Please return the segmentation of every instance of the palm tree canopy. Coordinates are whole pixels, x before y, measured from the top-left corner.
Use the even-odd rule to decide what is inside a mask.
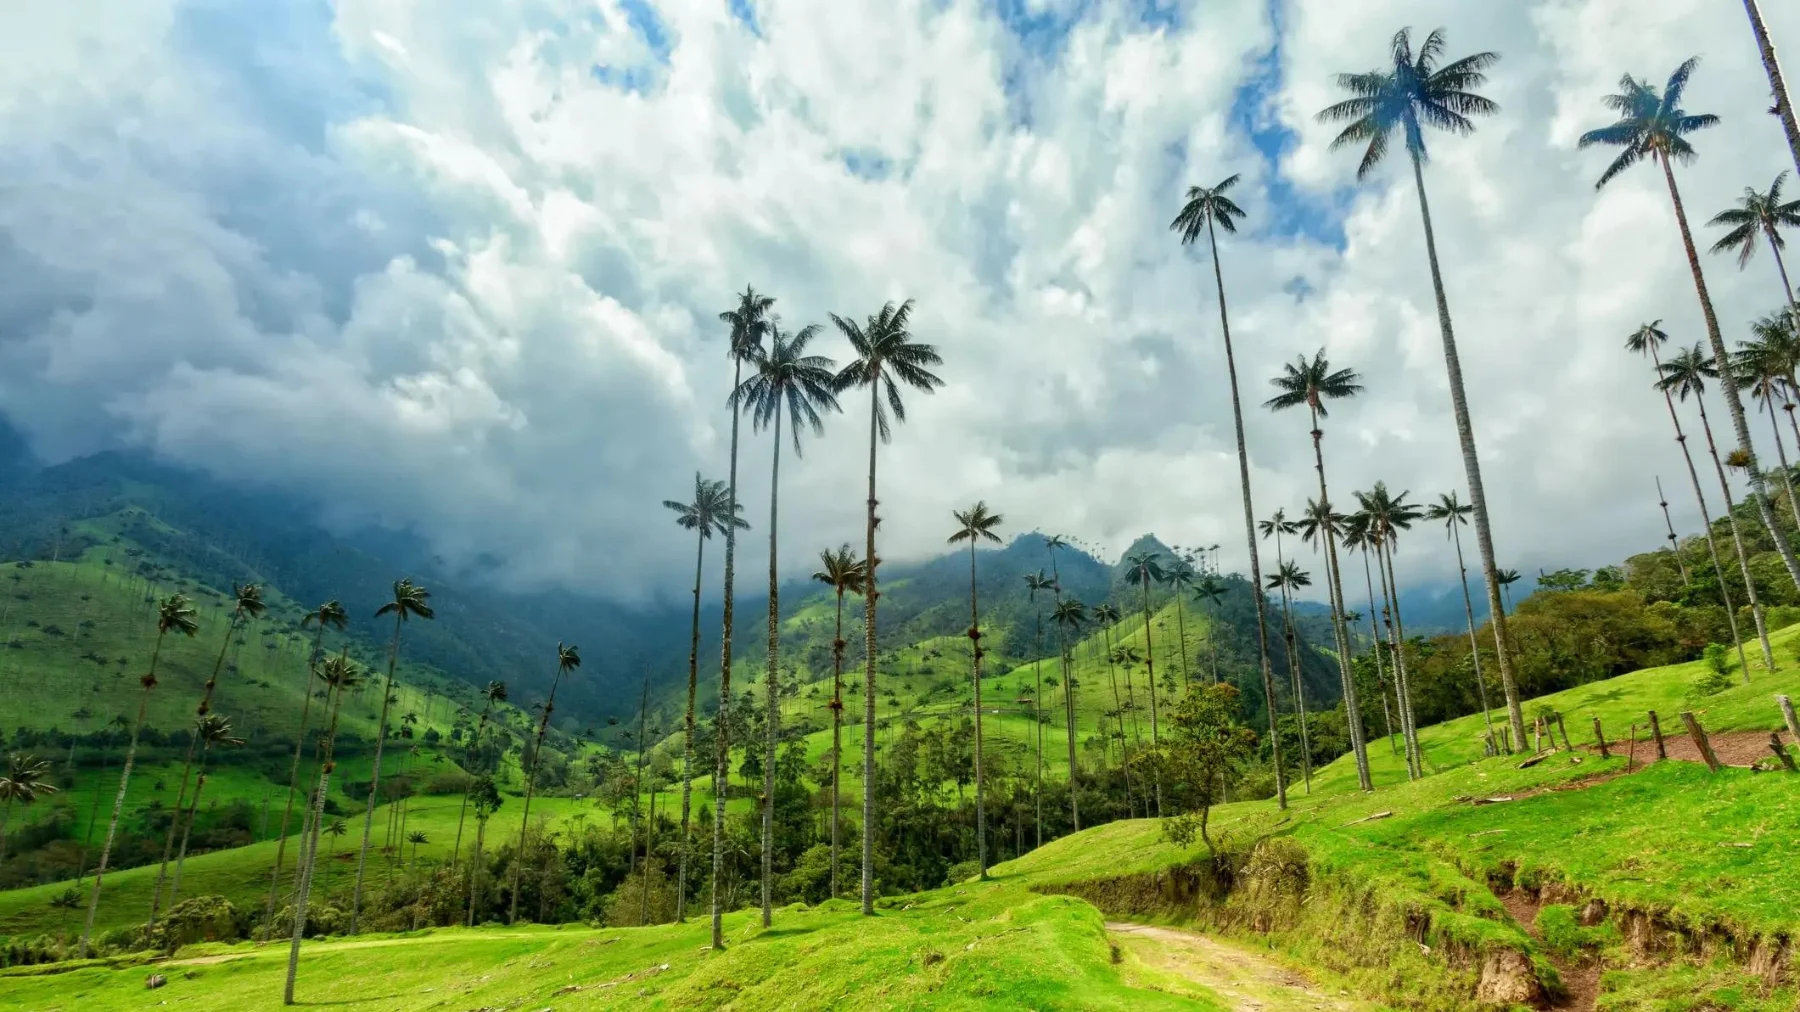
[[[1164,578],[1160,553],[1150,552],[1140,552],[1127,557],[1125,561],[1127,565],[1126,582],[1133,586],[1147,586],[1153,583],[1160,583]]]
[[[499,702],[504,701],[509,697],[506,685],[503,681],[493,680],[488,683],[484,691],[485,699],[489,702]]]
[[[1731,356],[1731,369],[1734,380],[1740,389],[1750,389],[1754,398],[1774,401],[1794,366],[1790,348],[1778,335],[1767,341],[1760,333],[1751,340],[1740,342],[1738,349]]]
[[[813,574],[814,580],[832,587],[838,594],[847,593],[861,594],[864,590],[867,570],[865,565],[847,542],[834,550],[825,550],[820,553],[821,569]]]
[[[429,842],[429,837],[423,830],[413,830],[408,832],[407,837],[407,842],[416,846]]]
[[[1718,124],[1718,117],[1710,114],[1689,114],[1680,107],[1686,87],[1698,62],[1697,56],[1681,64],[1670,76],[1660,94],[1651,84],[1626,75],[1620,79],[1620,92],[1605,97],[1602,104],[1619,113],[1620,118],[1614,124],[1584,133],[1577,142],[1580,149],[1602,144],[1624,148],[1596,182],[1596,190],[1647,156],[1682,162],[1689,162],[1697,155],[1685,135]]]
[[[363,682],[362,673],[356,664],[343,655],[337,655],[327,659],[319,668],[318,677],[328,685],[340,692],[354,688]]]
[[[1116,623],[1122,618],[1122,614],[1118,608],[1110,603],[1103,603],[1092,608],[1092,617],[1096,622],[1107,623]]]
[[[1023,579],[1028,589],[1028,597],[1034,600],[1037,593],[1041,591],[1053,591],[1056,583],[1040,570],[1035,573],[1024,574]],[[1094,610],[1097,619],[1098,617],[1099,607]]]
[[[1447,493],[1440,494],[1437,502],[1427,505],[1424,514],[1425,519],[1445,522],[1448,537],[1458,525],[1467,525],[1469,516],[1473,515],[1473,505],[1460,502],[1457,491],[1453,490]]]
[[[1758,192],[1752,187],[1746,187],[1737,207],[1721,212],[1709,222],[1709,226],[1724,227],[1729,231],[1710,248],[1713,253],[1735,252],[1740,268],[1747,266],[1762,239],[1778,250],[1786,248],[1780,229],[1800,227],[1800,199],[1784,202],[1782,190],[1788,173],[1783,171],[1777,175],[1766,192]]]
[[[927,367],[941,365],[941,358],[932,346],[914,341],[909,329],[913,301],[907,300],[897,307],[891,301],[862,325],[832,313],[832,321],[850,342],[856,358],[836,374],[836,387],[840,392],[847,389],[874,385],[879,387],[876,412],[879,437],[884,442],[891,438],[889,412],[895,422],[905,422],[904,405],[900,395],[901,384],[930,394],[944,382]]]
[[[1496,581],[1502,585],[1510,585],[1517,582],[1522,578],[1520,573],[1514,569],[1501,569],[1496,574]]]
[[[426,620],[434,619],[434,613],[428,602],[431,594],[422,587],[415,584],[408,577],[393,582],[393,600],[380,607],[374,615],[378,618],[391,613],[398,615],[398,620],[403,622],[413,615]]]
[[[1309,498],[1300,520],[1294,524],[1304,542],[1312,545],[1319,539],[1326,526],[1335,535],[1345,532],[1350,518],[1331,510],[1328,503],[1322,503]]]
[[[772,320],[768,326],[769,348],[757,350],[749,359],[755,370],[730,394],[729,401],[734,407],[751,415],[754,429],[760,430],[775,422],[783,412],[787,415],[794,451],[801,454],[801,431],[809,427],[816,436],[823,431],[822,410],[839,411],[834,363],[829,357],[807,354],[807,346],[821,331],[817,325],[810,325],[793,334],[784,334]]]
[[[1077,599],[1071,597],[1063,600],[1056,605],[1052,614],[1053,621],[1072,633],[1088,620],[1088,611],[1085,605]]]
[[[1223,600],[1226,595],[1226,589],[1223,584],[1210,574],[1201,579],[1194,591],[1195,600],[1210,603],[1216,603]]]
[[[1391,494],[1383,481],[1377,481],[1372,490],[1355,492],[1368,533],[1392,546],[1400,531],[1408,530],[1424,515],[1417,505],[1406,501],[1409,492],[1403,491],[1397,495]]]
[[[1703,395],[1707,379],[1718,379],[1719,373],[1712,355],[1704,351],[1703,346],[1697,343],[1690,348],[1682,349],[1659,367],[1660,378],[1657,383],[1658,390],[1676,394],[1678,398],[1684,401],[1691,395],[1697,398]]]
[[[967,510],[953,510],[953,516],[958,526],[957,530],[947,539],[947,544],[958,544],[967,541],[973,544],[983,540],[999,544],[1001,540],[994,532],[994,528],[1004,522],[1004,516],[990,512],[983,501],[979,501]]]
[[[1298,528],[1296,524],[1286,519],[1285,509],[1278,509],[1268,520],[1257,521],[1257,527],[1263,537],[1267,539],[1278,533],[1283,534],[1294,534]]]
[[[198,633],[197,612],[186,597],[176,592],[161,603],[158,610],[158,625],[159,633],[176,632],[193,638]]]
[[[341,631],[347,626],[348,614],[338,600],[332,599],[321,604],[304,615],[302,619],[302,626],[318,625],[322,628],[329,626]]]
[[[1294,363],[1284,365],[1282,374],[1272,378],[1270,383],[1282,392],[1265,402],[1264,407],[1277,411],[1303,405],[1310,406],[1321,418],[1328,416],[1326,400],[1351,397],[1363,392],[1359,374],[1348,368],[1333,371],[1321,348],[1310,361],[1301,355]]]
[[[556,648],[559,674],[565,674],[579,668],[582,664],[578,646],[571,644],[565,644],[559,641]]]
[[[1275,571],[1265,578],[1266,586],[1272,589],[1285,587],[1291,590],[1311,585],[1310,574],[1300,569],[1294,560],[1285,560]]]
[[[263,614],[266,609],[261,585],[257,584],[234,585],[232,590],[235,601],[235,611],[249,618],[255,618]]]
[[[1667,342],[1669,336],[1661,327],[1662,321],[1658,319],[1641,325],[1628,336],[1625,346],[1628,351],[1649,356],[1659,347]]]
[[[1347,124],[1330,145],[1333,150],[1352,145],[1367,144],[1356,177],[1362,180],[1385,156],[1394,130],[1403,131],[1407,152],[1421,163],[1428,161],[1424,138],[1425,126],[1467,136],[1475,130],[1471,117],[1496,113],[1498,105],[1474,91],[1486,82],[1486,71],[1498,61],[1498,53],[1480,52],[1441,66],[1445,41],[1442,29],[1432,30],[1414,51],[1409,28],[1403,28],[1391,39],[1389,64],[1372,72],[1337,74],[1336,84],[1352,96],[1317,113],[1319,122]]]
[[[1177,592],[1192,587],[1198,575],[1189,559],[1177,556],[1164,573],[1162,581],[1175,588]]]
[[[12,753],[7,756],[6,773],[0,776],[0,801],[15,801],[29,805],[41,796],[56,793],[59,789],[47,779],[51,772],[51,764],[30,754]]]
[[[693,499],[687,503],[664,499],[663,505],[677,514],[677,525],[684,529],[698,531],[701,538],[710,538],[715,532],[721,535],[728,533],[729,529],[747,530],[750,526],[740,515],[743,508],[742,503],[733,503],[726,481],[705,479],[696,471]]]
[[[234,746],[244,744],[244,739],[234,737],[232,733],[233,729],[229,718],[219,713],[209,713],[196,719],[195,725],[198,738],[206,747],[219,746]]]
[[[752,287],[747,286],[735,308],[719,313],[719,319],[730,326],[728,353],[735,358],[750,358],[759,352],[768,327],[768,317],[775,301],[773,297],[757,294]]]
[[[1183,246],[1197,241],[1211,223],[1231,234],[1236,232],[1236,220],[1247,217],[1245,212],[1226,195],[1240,180],[1239,174],[1234,174],[1211,187],[1189,186],[1182,209],[1170,226],[1170,230],[1180,232]]]

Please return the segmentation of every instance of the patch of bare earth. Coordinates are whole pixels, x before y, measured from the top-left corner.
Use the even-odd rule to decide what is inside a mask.
[[[1152,969],[1173,974],[1206,988],[1240,1012],[1301,1012],[1305,1010],[1332,1010],[1336,1012],[1366,1012],[1372,1005],[1330,993],[1292,967],[1286,966],[1264,953],[1198,933],[1171,928],[1122,922],[1109,922],[1105,925],[1115,944]]]
[[[1593,958],[1573,963],[1547,951],[1545,955],[1556,968],[1565,990],[1559,998],[1549,1003],[1549,1008],[1571,1012],[1592,1012],[1596,1007],[1599,994],[1601,969],[1599,962]],[[1497,895],[1510,914],[1528,934],[1541,941],[1541,934],[1535,921],[1542,904],[1534,893],[1524,890],[1512,889]]]

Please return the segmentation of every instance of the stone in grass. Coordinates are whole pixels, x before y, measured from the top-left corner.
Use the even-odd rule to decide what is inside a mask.
[[[161,974],[152,974],[146,979],[145,984],[146,989],[156,989],[162,987],[166,984],[166,977]]]

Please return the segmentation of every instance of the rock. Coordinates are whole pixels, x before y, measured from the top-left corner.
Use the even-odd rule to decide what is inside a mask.
[[[145,984],[146,989],[156,989],[162,987],[166,984],[166,979],[164,975],[160,974],[152,974],[146,979]]]
[[[1605,921],[1607,914],[1607,906],[1603,900],[1596,898],[1585,904],[1579,913],[1579,924],[1584,927],[1592,927],[1600,924]]]
[[[1507,949],[1488,953],[1483,960],[1475,998],[1479,1003],[1506,1006],[1535,1004],[1543,998],[1543,990],[1530,961],[1522,952]]]

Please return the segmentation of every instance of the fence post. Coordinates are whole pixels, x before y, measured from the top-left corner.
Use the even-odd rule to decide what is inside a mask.
[[[1630,734],[1630,742],[1628,747],[1627,768],[1627,773],[1630,773],[1633,769],[1635,761],[1635,749],[1638,726],[1635,722],[1631,725]]]
[[[1561,733],[1565,749],[1572,752],[1573,747],[1566,730],[1566,725],[1560,712],[1555,713],[1556,724]]]
[[[1796,717],[1795,708],[1790,697],[1784,694],[1780,694],[1775,697],[1781,711],[1789,733],[1796,743],[1800,743],[1800,718]]]
[[[1542,753],[1543,749],[1542,745],[1543,727],[1544,722],[1541,715],[1534,720],[1533,728],[1534,754]]]
[[[1796,768],[1796,763],[1794,759],[1782,744],[1778,733],[1771,732],[1769,740],[1770,748],[1779,759],[1789,772],[1800,772],[1800,768]]]
[[[1711,747],[1705,732],[1691,711],[1682,711],[1680,716],[1710,770],[1715,773],[1720,772],[1722,767]]]
[[[1659,760],[1667,759],[1667,753],[1657,714],[1651,709],[1648,713],[1649,726],[1656,746],[1657,756]]]
[[[1593,727],[1599,751],[1603,759],[1610,758],[1610,753],[1605,739],[1603,734],[1601,720],[1597,715],[1592,718],[1593,723]]]

